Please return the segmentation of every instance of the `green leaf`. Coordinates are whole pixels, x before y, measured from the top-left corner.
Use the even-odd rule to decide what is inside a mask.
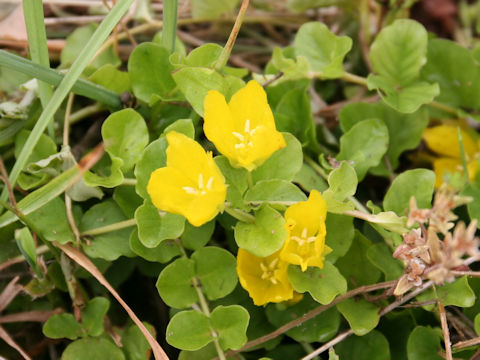
[[[220,305],[213,310],[210,317],[211,326],[218,333],[220,345],[224,350],[228,349],[239,350],[247,341],[246,333],[249,322],[250,316],[246,309],[239,305],[222,306]]]
[[[208,317],[199,311],[192,310],[190,311],[183,311],[174,315],[167,326],[166,335],[166,339],[169,344],[179,349],[192,351],[202,348],[213,340],[210,328],[210,322]]]
[[[144,335],[136,325],[132,324],[122,335],[122,343],[124,352],[128,360],[144,360],[149,357],[150,350],[150,346]],[[155,328],[151,325],[145,322],[143,322],[144,325],[155,338]]]
[[[162,136],[165,136],[168,132],[173,131],[175,131],[183,134],[193,139],[195,134],[195,129],[193,123],[191,119],[179,119],[174,122],[165,128],[164,132],[163,132]]]
[[[353,217],[344,215],[340,215],[331,213],[327,213],[326,224],[327,233],[326,236],[326,243],[333,251],[325,256],[329,262],[334,263],[337,259],[342,257],[346,254],[350,247],[355,234],[353,223]]]
[[[384,243],[376,243],[369,247],[367,251],[367,257],[370,261],[373,264],[380,270],[384,273],[386,281],[394,280],[399,278],[404,272],[404,267],[401,261],[400,261],[392,257],[392,252],[388,246]]]
[[[286,238],[287,234],[285,227],[285,221],[281,214],[268,205],[264,205],[255,214],[256,219],[254,223],[248,223],[238,222],[234,229],[234,233],[236,242],[239,247],[259,257],[265,257],[270,255],[279,250],[282,246]]]
[[[344,72],[343,67],[343,60],[345,56],[350,50],[352,46],[352,40],[346,36],[337,36],[331,32],[325,24],[318,22],[311,22],[302,25],[296,35],[294,43],[296,56],[305,56],[309,61],[311,70],[320,74],[321,78],[338,78],[342,76]]]
[[[323,305],[328,304],[338,295],[347,292],[347,283],[345,279],[335,266],[325,260],[323,269],[319,269],[318,267],[308,267],[306,271],[302,272],[300,266],[289,266],[288,271],[289,280],[296,291],[302,293],[308,291],[315,300]]]
[[[427,32],[423,26],[415,21],[408,19],[401,19],[382,29],[371,46],[370,53],[370,59],[373,69],[378,75],[369,74],[368,81],[368,89],[376,89],[385,102],[400,112],[411,113],[415,111],[423,104],[432,101],[435,96],[439,94],[439,85],[423,82],[418,80],[421,69],[426,62],[426,58],[428,37]]]
[[[480,336],[480,314],[477,314],[474,319],[474,328],[476,333]]]
[[[371,245],[371,241],[364,236],[357,230],[355,232],[355,237],[349,250],[345,256],[337,260],[336,265],[340,272],[347,280],[349,284],[349,287],[353,288],[374,283],[378,280],[381,274],[379,270],[369,261],[366,254],[368,249]]]
[[[376,327],[380,319],[379,314],[380,308],[373,304],[363,299],[354,299],[350,298],[343,301],[336,305],[341,314],[345,317],[354,333],[359,336],[367,334]]]
[[[404,215],[408,212],[410,199],[413,195],[417,202],[418,208],[430,208],[435,184],[435,174],[433,171],[425,169],[415,169],[413,170],[408,170],[402,173],[395,178],[387,192],[384,198],[383,204],[385,211],[393,211],[400,215]]]
[[[476,95],[480,93],[480,68],[473,58],[472,52],[459,44],[445,39],[431,39],[428,43],[427,63],[422,70],[422,78],[431,82],[438,82],[440,89],[440,94],[436,100],[440,102],[455,107],[460,107],[468,109],[480,109],[480,98]]]
[[[343,161],[340,166],[331,172],[328,177],[329,188],[324,191],[322,195],[327,204],[328,211],[332,213],[342,213],[346,210],[353,210],[353,204],[347,199],[355,194],[358,182],[357,175],[353,167],[345,161]]]
[[[298,12],[303,12],[307,10],[316,8],[321,7],[326,7],[334,5],[339,7],[347,3],[352,0],[287,0],[287,7],[292,10]]]
[[[135,256],[131,250],[129,244],[130,228],[122,229],[94,236],[91,238],[89,243],[83,243],[83,248],[86,254],[94,258],[100,258],[111,261],[116,259],[121,256]],[[78,229],[82,232],[126,220],[123,213],[113,200],[110,199],[93,206],[83,215]]]
[[[213,0],[192,0],[192,8],[193,18],[202,19],[214,19],[218,17],[223,14],[231,14],[235,8],[239,0],[227,0],[220,2]]]
[[[122,183],[124,179],[121,169],[123,165],[123,161],[121,158],[108,156],[111,162],[109,166],[101,169],[97,174],[91,171],[86,171],[83,177],[85,184],[92,187],[99,186],[110,188],[116,187]],[[101,159],[105,159],[105,155],[104,157]]]
[[[261,180],[256,183],[253,188],[247,191],[244,198],[245,201],[252,205],[260,205],[264,203],[275,204],[281,204],[285,205],[289,204],[293,204],[299,201],[305,201],[307,196],[296,186],[289,181],[277,179],[271,180]]]
[[[173,73],[173,77],[177,85],[185,96],[188,101],[199,115],[203,116],[204,109],[203,106],[205,97],[210,90],[217,90],[225,96],[227,100],[236,92],[245,85],[244,81],[234,76],[228,75],[223,75],[212,69],[197,67],[185,67]]]
[[[182,244],[186,249],[196,250],[200,249],[206,245],[209,241],[213,234],[215,227],[215,220],[213,220],[199,227],[193,226],[189,222],[185,222],[185,228],[183,233],[181,237]]]
[[[137,164],[134,171],[137,180],[136,189],[137,193],[145,199],[150,199],[146,189],[151,173],[157,169],[166,166],[166,154],[165,152],[168,145],[165,137],[161,137],[161,138],[150,143],[145,149],[141,158]]]
[[[440,360],[444,358],[437,353],[442,349],[440,343],[441,339],[439,332],[429,327],[421,326],[417,326],[410,334],[407,344],[407,350],[408,360]]]
[[[299,342],[326,342],[337,333],[340,325],[340,315],[334,306],[327,310],[295,327],[286,332],[288,336]],[[265,312],[269,321],[278,328],[294,319],[300,318],[310,311],[318,307],[318,303],[306,294],[301,301],[293,305],[287,307],[276,304],[271,304],[267,306]]]
[[[467,205],[468,213],[471,220],[477,219],[480,226],[480,186],[475,183],[469,183],[461,193],[462,196],[467,196],[472,197],[473,201],[469,202]]]
[[[387,360],[391,358],[389,344],[387,340],[383,334],[376,330],[374,330],[363,336],[351,336],[346,339],[335,346],[335,349],[340,359],[371,360]]]
[[[104,318],[110,306],[109,300],[103,297],[96,297],[90,300],[89,300],[85,307],[82,311],[82,325],[86,330],[90,336],[97,336],[101,335],[104,331]]]
[[[357,123],[367,119],[375,118],[380,119],[384,122],[388,129],[389,137],[389,142],[388,149],[386,154],[390,161],[393,171],[399,166],[399,156],[406,150],[410,150],[414,149],[419,145],[423,131],[428,124],[429,119],[427,111],[419,111],[412,114],[407,114],[401,113],[386,105],[381,102],[375,104],[363,103],[359,102],[350,104],[342,108],[339,114],[340,125],[343,131],[346,132]],[[391,173],[381,162],[379,166],[370,170],[373,173],[378,173],[387,176]]]
[[[192,254],[191,258],[195,263],[195,272],[200,281],[202,288],[208,299],[213,300],[221,298],[232,292],[236,287],[238,280],[236,269],[236,258],[227,250],[216,247],[206,247],[198,250]]]
[[[469,284],[467,276],[460,277],[451,283],[447,283],[442,286],[437,286],[436,293],[432,290],[427,291],[421,294],[417,298],[419,302],[437,299],[443,302],[444,306],[448,306],[451,305],[466,308],[473,306],[475,302],[476,296]],[[433,309],[435,305],[429,305],[424,307],[429,310]]]
[[[432,84],[422,81],[416,81],[404,86],[400,88],[391,84],[382,77],[370,74],[367,80],[367,86],[369,90],[377,90],[384,102],[396,110],[403,113],[412,113],[418,110],[422,105],[430,102],[441,92],[437,83]]]
[[[287,81],[292,80],[305,79],[310,78],[310,64],[307,58],[300,56],[295,59],[293,47],[287,47],[283,49],[276,47],[273,50],[272,58],[270,62],[267,66],[267,73],[265,81],[268,81],[268,77],[274,78],[274,73],[282,72],[284,75],[274,82],[277,84]],[[286,129],[281,131],[287,131]]]
[[[227,186],[227,194],[226,201],[230,202],[233,206],[238,208],[242,210],[247,210],[243,200],[243,196],[245,192],[248,187],[248,172],[243,168],[236,168],[232,167],[229,161],[225,156],[221,155],[214,158],[215,163],[219,168],[225,178]]]
[[[178,53],[171,56],[170,60],[175,66],[179,68],[187,66],[196,67],[202,67],[209,68],[213,69],[223,49],[220,45],[213,43],[208,43],[194,49],[185,57],[183,57]]]
[[[302,146],[298,140],[292,135],[288,133],[283,133],[283,136],[286,142],[286,147],[283,148],[275,152],[259,167],[252,172],[252,178],[255,183],[261,180],[279,179],[284,180],[291,181],[300,170],[303,163],[303,155]]]
[[[103,360],[107,359],[112,360],[125,360],[125,357],[121,349],[105,338],[83,338],[85,339],[78,340],[68,345],[62,355],[62,360],[83,360],[87,359],[92,360]]]
[[[293,182],[297,183],[303,189],[307,192],[311,192],[314,189],[320,192],[325,191],[328,187],[328,186],[324,179],[317,174],[310,166],[304,163],[299,171],[294,178]]]
[[[359,181],[363,180],[369,168],[377,166],[386,152],[388,147],[389,138],[387,126],[380,120],[374,118],[369,120],[365,120],[355,125],[346,132],[340,139],[340,151],[337,157],[338,160],[345,160],[352,161]]]
[[[133,218],[135,213],[136,209],[143,204],[143,199],[138,196],[133,186],[119,186],[115,188],[115,189],[112,197],[116,203],[121,209],[126,217]]]
[[[43,326],[43,332],[45,336],[55,339],[66,338],[74,340],[83,335],[83,330],[81,325],[77,322],[72,314],[68,313],[62,314],[56,314],[51,316],[46,322]]]
[[[149,261],[154,262],[167,263],[173,258],[177,256],[182,255],[177,245],[173,241],[169,240],[162,241],[159,245],[153,248],[149,248],[143,245],[140,241],[138,237],[138,230],[133,230],[130,236],[129,242],[131,250],[137,255]]]
[[[28,219],[36,225],[36,230],[39,231],[41,236],[48,241],[55,241],[61,244],[64,244],[68,242],[73,242],[75,238],[73,234],[66,215],[66,210],[64,201],[60,198],[56,198],[27,216]]]
[[[138,208],[135,213],[135,218],[137,222],[139,240],[145,247],[152,248],[156,247],[163,241],[169,239],[175,239],[181,236],[183,232],[185,223],[185,219],[183,216],[166,212],[160,212],[149,200],[145,200],[143,205]]]
[[[136,163],[140,160],[144,149],[147,145],[149,141],[149,136],[146,124],[142,116],[132,109],[124,109],[110,115],[105,121],[102,126],[102,137],[106,145],[105,149],[113,159],[115,157],[121,158],[123,161],[121,168],[123,172],[127,172],[133,168]]]
[[[122,94],[124,92],[129,92],[131,89],[130,77],[128,73],[118,70],[114,65],[110,64],[105,64],[100,68],[93,73],[88,79],[92,82],[100,85],[108,89],[113,91],[118,94]]]
[[[192,259],[181,258],[176,260],[163,269],[159,276],[156,285],[162,300],[169,306],[180,309],[189,307],[194,303],[198,301],[198,297],[193,284],[193,278],[195,275],[195,263]]]
[[[41,275],[42,273],[39,268],[37,262],[36,248],[34,240],[30,231],[27,227],[15,230],[15,238],[18,247],[21,252],[24,256],[29,265],[34,269],[36,273]]]
[[[65,46],[64,46],[60,55],[60,67],[64,69],[70,67],[79,56],[82,50],[85,46],[88,40],[93,36],[97,26],[95,23],[75,29],[67,38]],[[115,53],[112,46],[110,46],[90,63],[86,70],[89,73],[101,67],[106,64],[111,64],[118,67],[121,63],[119,58]]]
[[[129,58],[128,65],[128,72],[130,76],[132,89],[135,96],[142,101],[151,105],[161,98],[167,99],[174,98],[174,94],[176,86],[171,74],[174,68],[169,61],[170,54],[168,50],[157,44],[149,42],[145,42],[135,47]]]

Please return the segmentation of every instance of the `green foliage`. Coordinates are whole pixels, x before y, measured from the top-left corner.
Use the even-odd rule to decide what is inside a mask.
[[[376,327],[379,321],[379,307],[363,299],[346,299],[337,305],[338,311],[345,317],[354,333],[359,336],[362,336],[368,333]]]
[[[352,336],[335,346],[335,350],[340,358],[341,359],[346,358],[344,359],[354,358],[360,360],[383,360],[390,359],[390,353],[389,344],[386,338],[378,331],[374,330],[363,336]]]
[[[354,207],[349,198],[355,194],[358,182],[357,175],[353,167],[344,161],[340,165],[339,167],[335,169],[329,174],[328,179],[329,188],[323,192],[323,197],[327,204],[328,211],[332,213],[337,213],[341,214],[345,211],[349,210],[353,210]]]
[[[407,348],[408,360],[439,360],[443,358],[437,353],[441,349],[439,332],[434,329],[428,327],[422,326],[417,326],[411,333],[408,339]]]
[[[104,359],[121,360],[125,360],[125,356],[121,349],[112,342],[104,338],[85,338],[76,341],[68,345],[62,355],[62,359],[67,360],[79,360],[83,359],[100,360]]]

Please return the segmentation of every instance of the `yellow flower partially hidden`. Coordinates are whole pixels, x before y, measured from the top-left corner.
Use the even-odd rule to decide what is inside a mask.
[[[286,146],[285,141],[281,133],[276,130],[273,114],[267,101],[266,93],[260,84],[252,79],[246,86],[235,93],[228,104],[222,94],[215,90],[209,91],[204,102],[204,131],[206,136],[216,147],[219,152],[226,156],[234,167],[242,167],[250,171],[259,166],[276,151]]]
[[[427,128],[423,133],[422,137],[430,149],[440,156],[433,159],[433,167],[436,177],[436,182],[435,187],[440,187],[444,181],[443,177],[447,171],[452,173],[457,172],[463,173],[463,167],[460,152],[460,148],[458,138],[458,131],[456,126],[441,125],[430,128]],[[478,169],[477,157],[480,149],[479,144],[465,131],[461,130],[463,145],[467,162],[467,168],[470,180],[474,179]]]
[[[293,288],[288,279],[287,270],[289,264],[283,261],[279,258],[279,251],[265,258],[258,257],[243,249],[239,249],[237,257],[237,271],[242,287],[247,290],[255,305],[259,306],[272,302],[277,303],[292,299],[294,295]]]
[[[166,151],[167,158],[166,167],[157,169],[152,173],[147,186],[147,191],[156,207],[161,210],[185,216],[190,223],[195,226],[200,226],[214,218],[223,209],[226,196],[226,190],[225,179],[213,159],[211,152],[206,153],[204,149],[194,140],[180,133],[171,131],[166,136],[169,145]]]
[[[326,203],[318,191],[312,190],[307,201],[299,202],[289,207],[285,212],[284,216],[286,220],[287,238],[280,254],[281,259],[291,264],[300,265],[302,272],[306,270],[308,266],[313,266],[323,268],[324,256],[333,250],[325,244],[326,229],[325,222],[327,210]]]

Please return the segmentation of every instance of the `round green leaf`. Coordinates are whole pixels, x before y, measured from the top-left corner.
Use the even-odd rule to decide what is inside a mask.
[[[357,176],[359,181],[363,180],[369,168],[377,166],[388,149],[389,136],[388,135],[388,130],[383,121],[376,119],[371,119],[362,121],[351,128],[340,138],[340,151],[336,159],[343,160],[353,161],[353,166],[357,172]]]
[[[417,326],[411,333],[408,339],[407,346],[407,350],[408,360],[440,360],[445,359],[438,354],[438,352],[441,348],[440,342],[441,340],[440,332],[428,327],[421,326]]]
[[[83,338],[85,339],[78,340],[68,345],[62,355],[62,360],[103,360],[107,359],[112,360],[125,360],[125,357],[121,349],[111,342],[103,338]]]
[[[183,311],[174,315],[167,326],[166,335],[166,339],[169,344],[179,349],[192,351],[202,348],[213,340],[210,327],[210,321],[208,317],[199,311],[192,310],[190,311]]]
[[[77,322],[72,314],[68,313],[62,314],[56,314],[51,316],[46,322],[43,326],[43,332],[47,337],[55,339],[66,338],[73,340],[85,334],[84,333],[82,326]]]
[[[200,281],[203,290],[209,300],[213,300],[221,298],[232,292],[236,287],[238,280],[236,269],[236,258],[227,250],[216,247],[206,247],[198,250],[192,254],[191,258],[195,263],[195,272]]]
[[[335,349],[340,359],[371,360],[390,360],[391,358],[389,344],[387,340],[381,332],[374,330],[363,336],[351,336],[346,339],[335,346]]]
[[[130,91],[131,87],[129,74],[126,72],[118,70],[115,65],[109,64],[105,64],[91,75],[88,79],[89,80],[96,84],[98,84],[119,94]]]
[[[467,276],[462,277],[455,280],[455,281],[436,288],[436,296],[432,289],[417,296],[418,301],[422,302],[437,299],[437,298],[443,301],[444,306],[448,306],[450,305],[467,308],[473,306],[475,302],[476,296],[469,284]],[[429,310],[434,309],[434,305],[428,305],[424,307]]]
[[[340,315],[336,308],[332,307],[309,320],[304,322],[300,325],[293,328],[286,332],[288,336],[299,342],[326,342],[337,333],[340,325],[341,319]],[[319,306],[317,302],[306,294],[301,301],[291,306],[286,307],[275,304],[268,305],[265,312],[269,321],[278,328],[287,323],[293,320],[301,317],[310,311]]]
[[[275,152],[259,167],[252,172],[252,177],[254,182],[261,180],[279,179],[291,181],[299,171],[303,163],[303,157],[302,146],[298,140],[292,135],[288,133],[282,133],[287,145],[283,148]]]
[[[98,336],[102,334],[104,330],[104,318],[109,308],[110,304],[109,300],[103,297],[96,297],[90,300],[89,300],[85,307],[82,311],[82,324],[90,336]]]
[[[369,247],[366,254],[371,263],[373,264],[384,273],[386,281],[394,280],[399,278],[404,272],[404,267],[401,261],[393,257],[392,252],[388,246],[384,243],[376,243]]]
[[[126,217],[133,218],[135,213],[136,209],[143,204],[143,200],[136,192],[134,186],[119,186],[115,188],[115,189],[112,197],[117,204],[121,209]]]
[[[380,308],[373,304],[363,299],[355,299],[351,298],[342,301],[341,303],[337,304],[337,308],[344,317],[345,317],[354,333],[359,336],[365,335],[376,327],[380,319],[379,314]]]
[[[182,234],[184,229],[185,219],[183,216],[159,211],[149,200],[145,200],[143,205],[138,208],[135,212],[135,218],[137,222],[139,240],[145,247],[152,248],[156,247],[163,241],[167,239],[176,239]]]
[[[127,172],[133,168],[136,163],[140,160],[143,151],[149,140],[148,130],[145,122],[141,115],[132,109],[124,109],[110,115],[105,121],[102,126],[102,137],[105,143],[105,150],[113,157],[118,157],[123,160],[123,164],[121,168],[123,172]]]
[[[175,83],[172,78],[171,72],[173,71],[173,67],[169,61],[169,51],[161,46],[154,43],[145,42],[135,47],[129,58],[128,65],[128,70],[131,80],[132,89],[136,97],[146,103],[150,103],[159,98],[169,98],[175,87]]]
[[[245,195],[244,200],[251,205],[260,205],[264,203],[275,204],[286,204],[291,203],[293,204],[299,201],[305,201],[307,196],[296,186],[289,181],[277,179],[272,180],[262,180],[257,182],[252,189],[248,190]]]
[[[181,258],[176,260],[163,269],[157,281],[156,286],[163,301],[169,306],[180,309],[189,307],[194,303],[198,301],[198,297],[192,280],[195,275],[195,261],[185,258]]]
[[[140,241],[138,237],[138,232],[135,228],[131,233],[129,241],[130,243],[130,247],[135,254],[149,261],[155,262],[166,263],[176,256],[182,255],[177,245],[173,241],[169,240],[162,241],[159,245],[153,248],[149,248],[144,246]]]
[[[480,314],[477,314],[474,319],[474,328],[476,333],[480,336]]]
[[[306,271],[302,272],[300,266],[289,266],[288,271],[289,280],[296,291],[302,293],[308,291],[316,301],[322,304],[329,304],[337,295],[345,293],[347,289],[347,282],[335,266],[326,261],[322,270],[316,267],[308,267]]]
[[[353,217],[344,215],[340,215],[331,213],[327,213],[326,224],[327,233],[326,236],[326,243],[333,251],[326,255],[326,259],[333,264],[339,258],[345,255],[351,246],[354,235]]]
[[[124,352],[126,355],[128,360],[145,360],[150,352],[150,346],[144,335],[136,325],[132,324],[122,335],[122,343]],[[151,325],[145,322],[143,322],[144,325],[155,338],[155,328]]]
[[[131,250],[129,244],[129,240],[131,229],[127,228],[93,236],[89,243],[83,243],[83,248],[87,255],[96,258],[102,258],[110,261],[115,260],[121,256],[135,256]],[[82,232],[105,226],[126,220],[124,214],[115,202],[111,198],[90,208],[83,216],[80,223],[79,230]]]
[[[239,305],[224,306],[220,305],[213,310],[210,317],[211,327],[218,333],[220,345],[224,350],[229,349],[237,350],[241,348],[247,341],[246,333],[249,322],[250,315],[246,309]]]
[[[166,154],[165,152],[168,145],[165,137],[161,137],[161,138],[153,142],[146,147],[141,158],[135,168],[135,176],[137,180],[136,189],[137,193],[145,199],[150,199],[146,189],[149,180],[152,172],[157,169],[166,166]]]
[[[281,214],[269,206],[267,204],[255,213],[255,223],[248,223],[238,222],[234,229],[235,239],[239,247],[259,257],[265,257],[270,255],[279,250],[282,246],[286,238],[287,234],[285,227],[285,221]]]
[[[336,78],[341,77],[344,72],[343,67],[343,60],[345,56],[350,50],[352,46],[352,40],[346,36],[339,37],[332,33],[325,24],[318,22],[311,22],[302,25],[298,31],[294,43],[296,55],[307,57],[312,71],[317,72],[324,78]]]
[[[185,222],[185,228],[183,233],[181,237],[182,244],[185,248],[193,250],[197,250],[201,248],[206,245],[212,236],[215,228],[215,219],[201,226],[197,227],[192,225],[188,222]]]

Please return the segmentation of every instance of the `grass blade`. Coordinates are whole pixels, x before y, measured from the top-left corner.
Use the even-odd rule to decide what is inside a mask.
[[[65,98],[91,59],[112,30],[125,14],[132,4],[134,0],[119,0],[95,31],[95,32],[87,43],[54,93],[35,125],[16,161],[10,173],[9,181],[14,186],[19,175],[25,165],[40,137],[48,124],[48,121],[58,109]],[[8,196],[7,190],[5,188],[0,197],[4,202]]]
[[[163,21],[162,42],[163,46],[171,52],[169,53],[173,53],[175,48],[176,31],[177,23],[177,14],[178,0],[165,0],[163,3]]]

